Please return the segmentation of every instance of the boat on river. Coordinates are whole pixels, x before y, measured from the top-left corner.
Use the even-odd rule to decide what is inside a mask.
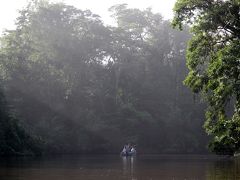
[[[119,154],[123,157],[131,157],[136,156],[136,151],[134,152],[130,152],[126,153],[122,152]]]
[[[136,152],[137,153],[135,148],[134,147],[130,147],[124,146],[123,150],[121,151],[120,155],[125,157],[130,156],[136,156]]]

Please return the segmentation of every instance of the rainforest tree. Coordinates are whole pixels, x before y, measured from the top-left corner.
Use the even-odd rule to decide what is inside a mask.
[[[191,88],[193,92],[203,94],[208,103],[208,108],[206,114],[206,120],[204,126],[208,134],[212,135],[213,138],[210,144],[210,148],[217,153],[226,154],[232,154],[240,149],[240,144],[240,0],[178,0],[175,5],[174,9],[175,15],[172,23],[174,27],[182,28],[184,24],[189,24],[193,35],[188,45],[187,52],[187,64],[189,69],[189,73],[185,80],[185,84]]]

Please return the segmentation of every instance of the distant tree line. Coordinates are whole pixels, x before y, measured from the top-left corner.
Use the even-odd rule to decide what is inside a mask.
[[[1,101],[5,102],[5,97],[10,109],[4,109],[5,104],[1,102],[1,123],[7,123],[12,130],[8,130],[6,126],[0,126],[0,133],[13,132],[15,136],[0,136],[0,151],[4,154],[2,148],[6,145],[2,142],[13,143],[24,140],[15,147],[10,146],[14,152],[37,152],[41,151],[49,153],[115,153],[120,151],[123,144],[129,142],[137,146],[138,151],[144,153],[198,153],[205,152],[208,139],[202,129],[205,105],[184,86],[182,82],[189,71],[186,67],[185,54],[186,45],[191,36],[186,26],[182,32],[172,29],[170,22],[163,19],[161,15],[154,13],[149,9],[143,10],[128,8],[126,4],[116,5],[109,8],[118,25],[114,26],[104,25],[99,16],[87,10],[83,11],[74,7],[59,3],[49,3],[45,1],[36,1],[20,11],[20,15],[17,19],[15,30],[6,31],[1,38],[0,59],[0,70],[2,89]],[[15,117],[13,122],[10,115],[4,115],[9,111]]]

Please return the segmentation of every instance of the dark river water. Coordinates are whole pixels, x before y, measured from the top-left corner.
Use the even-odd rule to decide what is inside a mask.
[[[117,155],[115,156],[97,155],[99,156],[65,156],[34,158],[23,158],[0,159],[0,180],[240,180],[240,158],[232,158],[212,156],[198,155],[140,155],[134,158],[122,158]]]

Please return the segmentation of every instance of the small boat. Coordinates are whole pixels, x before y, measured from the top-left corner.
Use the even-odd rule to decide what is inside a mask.
[[[126,153],[122,152],[119,154],[124,157],[129,157],[136,156],[136,152],[130,152]]]
[[[240,155],[240,152],[236,152],[235,154],[234,152],[234,157],[238,157],[239,159]]]
[[[122,156],[126,156],[124,157],[131,156],[135,156],[137,152],[136,151],[135,149],[131,149],[131,151],[127,151],[123,150],[120,154]]]

